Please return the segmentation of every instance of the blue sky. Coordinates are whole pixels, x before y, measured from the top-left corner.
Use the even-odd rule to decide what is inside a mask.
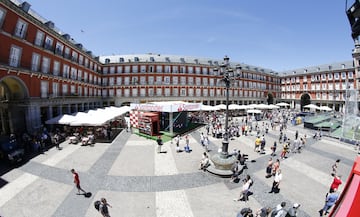
[[[351,52],[355,45],[351,37],[351,29],[345,13],[345,0],[303,0],[299,1],[287,0],[182,0],[107,0],[103,1],[87,0],[26,0],[32,5],[32,9],[46,19],[53,21],[58,28],[67,33],[78,42],[83,44],[85,48],[92,51],[94,55],[135,54],[153,53],[215,58],[220,60],[225,55],[229,56],[231,61],[253,65],[278,71],[290,70],[308,66],[320,65],[352,60]],[[351,5],[355,0],[348,0]]]

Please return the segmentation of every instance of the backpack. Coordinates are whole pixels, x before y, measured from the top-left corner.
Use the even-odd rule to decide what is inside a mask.
[[[94,204],[95,209],[99,211],[100,209],[101,202],[99,201],[95,201]]]

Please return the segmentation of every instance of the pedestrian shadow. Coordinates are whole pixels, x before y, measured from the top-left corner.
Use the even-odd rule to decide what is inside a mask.
[[[87,192],[79,195],[84,195],[85,198],[89,198],[93,195],[92,194],[91,192]]]

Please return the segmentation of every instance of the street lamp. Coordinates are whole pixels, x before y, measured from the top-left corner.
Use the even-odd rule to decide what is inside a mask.
[[[229,116],[229,91],[231,83],[237,78],[240,73],[241,68],[240,64],[235,67],[236,70],[234,74],[234,70],[230,65],[229,61],[230,57],[226,56],[224,58],[224,63],[220,65],[220,71],[218,68],[214,68],[213,70],[215,74],[216,75],[221,77],[221,81],[225,83],[226,95],[226,100],[225,123],[225,131],[223,135],[222,147],[221,152],[220,154],[215,154],[212,156],[212,160],[215,166],[215,168],[223,170],[229,170],[233,164],[236,160],[237,159],[233,156],[228,154],[229,138],[228,120]]]

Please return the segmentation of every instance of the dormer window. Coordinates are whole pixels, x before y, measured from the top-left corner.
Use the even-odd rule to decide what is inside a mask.
[[[124,58],[122,57],[120,57],[119,60],[120,63],[123,63],[124,62]]]
[[[134,57],[134,60],[135,62],[139,62],[139,57]]]
[[[170,58],[169,57],[165,57],[166,62],[170,62]]]
[[[180,58],[180,61],[183,63],[185,63],[185,59],[184,58]]]
[[[150,57],[150,61],[152,62],[156,62],[155,61],[154,57]]]
[[[105,61],[106,64],[109,64],[110,63],[110,59],[108,58],[106,58]]]

